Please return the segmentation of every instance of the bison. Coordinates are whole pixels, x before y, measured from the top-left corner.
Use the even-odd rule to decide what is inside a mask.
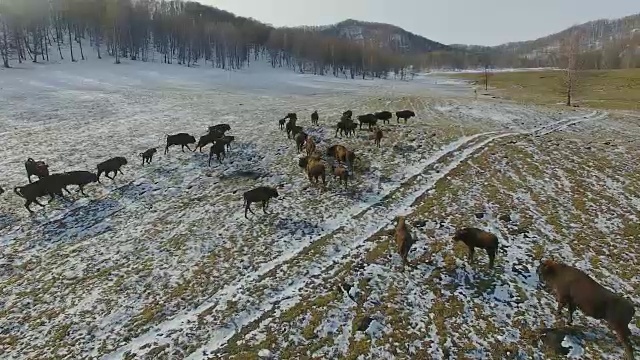
[[[406,224],[404,215],[397,218],[397,224],[395,230],[395,240],[397,248],[397,251],[400,256],[402,260],[402,271],[404,271],[406,265],[410,265],[408,261],[408,255],[412,246],[415,242]]]
[[[225,144],[223,141],[216,141],[210,149],[208,164],[210,166],[214,154],[215,154],[217,159],[220,164],[222,164],[222,160],[226,157]]]
[[[145,163],[150,164],[154,155],[157,153],[157,149],[155,148],[151,148],[147,150],[139,154],[139,155],[142,159],[142,165],[144,166]]]
[[[393,114],[391,112],[387,111],[383,111],[381,112],[377,112],[373,115],[377,118],[375,119],[382,120],[383,122],[383,124],[391,122],[390,121],[390,120],[393,116]]]
[[[579,309],[586,315],[599,320],[604,320],[617,337],[624,347],[627,359],[634,359],[633,349],[630,338],[631,332],[628,326],[635,314],[634,304],[630,301],[604,287],[584,272],[574,267],[551,260],[545,260],[537,267],[537,273],[542,284],[553,293],[558,303],[556,314],[560,315],[563,308],[568,307],[568,325],[572,324],[574,310]]]
[[[382,137],[383,139],[383,132],[378,126],[375,131],[375,135],[374,139],[375,145],[379,148],[380,148],[381,142]]]
[[[267,214],[267,209],[270,199],[279,197],[279,195],[276,188],[263,186],[261,186],[254,189],[248,191],[243,194],[245,211],[245,218],[247,218],[247,211],[248,211],[255,215],[255,214],[250,207],[251,203],[258,202],[262,202],[262,208],[264,213]]]
[[[83,190],[86,185],[93,183],[98,182],[98,176],[94,173],[87,171],[71,171],[62,173],[62,188],[69,193],[65,186],[74,185],[79,186],[79,190],[81,194],[86,196]]]
[[[30,206],[33,202],[42,207],[46,206],[38,201],[38,197],[49,195],[52,201],[57,194],[64,199],[62,191],[64,185],[60,176],[48,176],[26,185],[14,188],[14,193],[26,200],[24,207],[32,214],[34,213]]]
[[[115,157],[100,163],[97,166],[97,180],[100,184],[100,177],[103,172],[108,179],[114,180],[119,171],[122,175],[121,167],[127,164],[126,158],[122,157]],[[115,174],[111,178],[108,174],[112,172]]]
[[[39,179],[49,176],[49,172],[48,165],[43,161],[36,161],[32,158],[28,158],[24,165],[28,176],[29,183],[32,183],[31,176],[35,176]]]
[[[358,118],[360,129],[361,130],[362,130],[362,126],[363,124],[367,124],[370,131],[377,123],[377,119],[374,114],[366,114],[364,115],[359,115]]]
[[[482,248],[486,250],[489,257],[489,269],[493,268],[495,258],[499,245],[497,236],[489,232],[476,228],[468,227],[456,231],[453,237],[453,241],[462,241],[469,249],[468,257],[470,263],[473,263],[475,248]]]
[[[415,112],[414,112],[410,110],[401,110],[403,111],[398,111],[396,112],[397,122],[398,124],[400,119],[403,119],[405,124],[409,118],[414,117],[416,116]]]
[[[195,148],[194,147],[194,152],[199,149],[201,153],[202,152],[202,148],[208,144],[212,144],[216,141],[225,136],[218,132],[211,132],[201,137],[200,137]]]
[[[164,154],[167,154],[170,146],[180,145],[183,152],[185,145],[190,152],[191,150],[188,144],[192,144],[196,143],[195,137],[186,133],[180,133],[172,135],[167,135],[167,141]]]
[[[318,125],[319,117],[318,112],[316,109],[311,115],[311,119],[312,125]]]

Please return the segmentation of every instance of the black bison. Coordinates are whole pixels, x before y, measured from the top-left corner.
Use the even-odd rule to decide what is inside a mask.
[[[287,135],[288,138],[291,138],[291,135],[295,127],[296,129],[297,125],[296,127],[296,119],[291,119],[286,123],[285,128]],[[298,127],[298,128],[302,128],[300,127]],[[292,135],[295,136],[295,135],[296,134]]]
[[[223,158],[224,159],[226,155],[225,148],[225,143],[220,141],[216,141],[210,149],[208,164],[210,166],[214,153],[216,156],[216,158],[221,165],[222,163]]]
[[[0,185],[0,195],[4,193],[5,191]]]
[[[185,145],[191,152],[189,144],[195,144],[196,140],[194,136],[190,135],[187,133],[179,133],[172,135],[167,135],[167,141],[164,154],[167,154],[170,146],[179,145],[181,146],[183,153]]]
[[[64,198],[62,191],[64,185],[60,176],[49,176],[38,180],[36,182],[30,183],[24,186],[14,188],[14,192],[19,196],[26,200],[24,207],[31,213],[34,213],[30,206],[33,202],[42,207],[46,206],[38,201],[38,197],[49,195],[52,201],[56,195]]]
[[[284,118],[280,119],[279,120],[279,127],[281,131],[283,131],[285,126],[286,119]]]
[[[296,125],[291,128],[291,137],[295,140],[298,134],[302,133],[303,131],[303,127],[299,126]]]
[[[219,133],[223,135],[228,131],[232,130],[231,129],[230,125],[226,124],[216,124],[218,125],[211,126],[208,128],[208,132],[211,133]]]
[[[119,171],[122,175],[121,167],[127,164],[126,158],[122,157],[115,157],[100,163],[97,166],[97,180],[100,184],[100,177],[103,172],[108,179],[114,180]],[[108,176],[112,172],[114,173],[113,177]]]
[[[267,214],[267,209],[270,199],[279,197],[279,195],[276,188],[263,186],[261,186],[254,189],[248,191],[243,194],[244,202],[245,214],[245,218],[247,218],[247,211],[249,211],[255,215],[255,214],[250,207],[251,203],[258,202],[262,202],[262,208],[264,213]]]
[[[201,153],[202,152],[202,148],[208,144],[212,144],[224,136],[220,133],[216,132],[211,132],[201,137],[200,137],[195,148],[194,147],[194,152],[199,149]]]
[[[225,144],[227,151],[230,149],[230,145],[234,140],[235,142],[235,138],[234,136],[226,135],[221,138],[217,140]]]
[[[537,267],[537,272],[542,284],[554,294],[558,304],[556,314],[560,315],[563,308],[568,307],[568,325],[572,324],[574,311],[578,308],[586,315],[599,320],[604,320],[617,337],[624,347],[627,359],[634,359],[633,349],[630,338],[631,332],[628,326],[635,314],[634,304],[630,301],[604,287],[584,272],[574,267],[550,260],[545,260]]]
[[[69,193],[66,187],[70,185],[74,185],[79,186],[79,190],[81,194],[86,196],[83,190],[86,185],[93,183],[98,182],[98,178],[96,174],[88,171],[71,171],[69,172],[65,172],[61,174],[62,178],[61,180],[63,189]]]
[[[336,131],[335,136],[337,137],[339,131],[340,135],[340,136],[345,135],[348,137],[351,135],[354,135],[358,125],[356,123],[349,119],[342,119],[341,121],[336,124]]]
[[[405,124],[409,118],[414,117],[416,116],[414,112],[410,110],[401,110],[403,111],[398,111],[396,112],[397,122],[398,124],[400,119],[403,119]]]
[[[412,246],[415,242],[406,224],[404,215],[397,218],[397,224],[395,230],[395,240],[397,248],[397,251],[400,256],[402,260],[402,271],[404,271],[406,265],[410,265],[408,261],[408,255]]]
[[[377,119],[383,121],[383,124],[391,122],[390,121],[390,120],[393,116],[393,114],[391,112],[387,111],[383,111],[381,112],[377,112],[374,114]]]
[[[357,119],[358,119],[360,128],[360,130],[362,130],[362,126],[363,124],[367,124],[370,131],[377,123],[377,118],[372,114],[367,114],[363,115],[359,115]]]
[[[495,258],[499,245],[497,236],[486,231],[476,228],[468,227],[456,231],[453,237],[453,241],[462,241],[469,249],[468,257],[470,263],[473,263],[475,248],[482,248],[486,250],[489,257],[489,269],[493,268]]]
[[[317,110],[311,114],[311,119],[312,125],[318,125],[319,120],[319,116]]]
[[[347,119],[351,119],[353,115],[353,114],[352,110],[348,110],[344,112],[343,111],[342,117]]]
[[[157,149],[155,148],[151,148],[147,150],[139,154],[139,155],[142,159],[142,164],[144,167],[145,163],[150,164],[154,155],[157,153]]]
[[[49,176],[49,172],[48,165],[43,161],[36,161],[32,158],[28,158],[24,165],[28,176],[29,183],[32,183],[31,176],[35,176],[34,175],[40,179]]]

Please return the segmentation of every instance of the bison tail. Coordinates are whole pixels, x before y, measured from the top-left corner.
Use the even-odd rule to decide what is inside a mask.
[[[24,196],[21,192],[21,187],[15,187],[14,190],[15,193],[19,196],[23,198],[24,198]]]

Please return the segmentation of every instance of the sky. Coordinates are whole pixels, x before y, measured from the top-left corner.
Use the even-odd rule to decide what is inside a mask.
[[[603,18],[615,18],[640,13],[640,0],[194,0],[205,4],[212,5],[240,16],[250,17],[275,26],[326,25],[337,23],[348,18],[366,21],[389,23],[430,39],[447,44],[455,43],[481,45],[498,45],[506,42],[531,40],[563,30],[573,25]]]

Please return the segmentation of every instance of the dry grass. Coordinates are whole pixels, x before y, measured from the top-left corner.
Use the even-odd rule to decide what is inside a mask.
[[[582,107],[623,110],[640,110],[640,69],[627,69],[621,70],[584,71],[580,73],[578,88],[575,94],[575,103]],[[562,104],[566,101],[565,90],[562,85],[563,72],[559,71],[535,71],[533,72],[509,72],[492,74],[489,79],[490,93],[495,93],[501,97],[521,102],[548,105]],[[484,84],[484,74],[461,74],[452,76],[479,82],[477,84]]]

